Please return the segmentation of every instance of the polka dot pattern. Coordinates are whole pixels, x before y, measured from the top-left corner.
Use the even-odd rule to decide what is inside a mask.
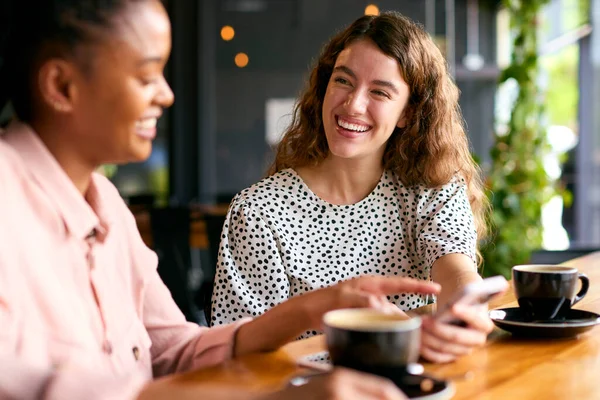
[[[429,281],[431,265],[441,256],[452,253],[463,253],[475,260],[476,232],[464,182],[457,177],[441,188],[433,189],[422,186],[406,187],[389,171],[384,172],[376,188],[363,200],[353,205],[333,205],[317,197],[292,169],[286,169],[263,180],[239,193],[232,202],[222,233],[212,303],[212,324],[217,325],[232,322],[247,316],[256,316],[291,297],[362,275],[397,275]],[[398,294],[389,299],[404,311],[427,304],[429,300],[426,295]],[[317,332],[308,332],[301,337],[307,337]]]

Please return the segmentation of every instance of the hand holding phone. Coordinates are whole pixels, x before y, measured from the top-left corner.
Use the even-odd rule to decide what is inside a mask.
[[[461,321],[457,321],[453,315],[451,309],[456,304],[471,306],[485,306],[494,297],[504,292],[509,286],[507,280],[502,276],[498,275],[493,277],[487,278],[481,281],[468,284],[458,293],[449,300],[442,309],[438,309],[433,316],[436,320],[441,322],[459,325],[465,325]]]

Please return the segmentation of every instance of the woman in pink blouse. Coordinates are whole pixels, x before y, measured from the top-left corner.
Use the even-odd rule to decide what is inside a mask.
[[[0,139],[0,399],[133,398],[141,393],[151,395],[143,386],[154,377],[213,365],[231,357],[274,349],[305,330],[318,327],[323,312],[340,307],[387,307],[385,295],[399,292],[438,293],[437,285],[400,278],[361,278],[291,299],[258,318],[210,329],[187,323],[156,272],[157,257],[141,240],[134,219],[112,184],[94,171],[101,164],[140,161],[149,157],[161,111],[173,103],[173,94],[162,74],[171,48],[170,25],[167,15],[159,0],[34,0],[13,2],[13,24],[0,69],[0,110],[9,101],[17,116]],[[349,371],[340,371],[300,388],[287,389],[275,395],[284,398],[328,398],[332,397],[376,399],[403,398],[402,394],[387,381]],[[227,387],[204,396],[228,396]],[[170,392],[169,398],[184,395]]]

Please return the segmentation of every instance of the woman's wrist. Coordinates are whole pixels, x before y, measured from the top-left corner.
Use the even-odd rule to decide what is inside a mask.
[[[298,296],[300,312],[302,316],[303,321],[305,321],[306,326],[304,330],[318,329],[320,327],[322,315],[329,310],[334,308],[333,302],[330,295],[334,288],[327,288],[314,291],[299,297]]]
[[[270,351],[275,350],[284,344],[294,339],[304,331],[311,328],[310,301],[303,296],[299,296],[290,299],[280,304],[239,328],[235,336],[233,356],[240,356],[245,354]]]

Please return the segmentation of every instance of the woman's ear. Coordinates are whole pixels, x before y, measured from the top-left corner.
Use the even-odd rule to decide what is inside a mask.
[[[74,66],[66,60],[56,58],[47,60],[41,67],[38,72],[38,89],[44,104],[49,108],[59,113],[70,113],[73,109],[73,105],[75,92],[74,87],[74,79],[75,75]]]

